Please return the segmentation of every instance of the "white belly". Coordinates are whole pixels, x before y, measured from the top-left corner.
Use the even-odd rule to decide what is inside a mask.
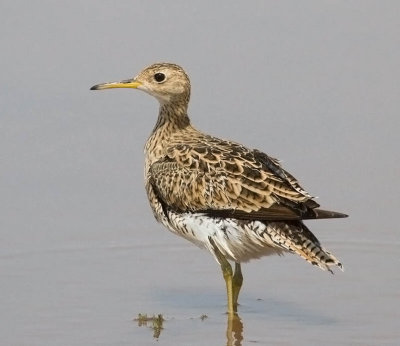
[[[245,262],[257,258],[274,254],[280,255],[285,251],[274,239],[274,223],[266,224],[259,221],[246,221],[229,218],[225,218],[211,217],[205,214],[197,213],[177,213],[170,211],[168,213],[169,222],[165,225],[170,231],[183,237],[201,248],[208,249],[218,261],[214,253],[213,247],[210,242],[210,237],[219,250],[228,260],[238,262]]]

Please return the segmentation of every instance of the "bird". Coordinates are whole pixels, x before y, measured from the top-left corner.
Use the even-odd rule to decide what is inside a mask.
[[[322,246],[314,234],[308,228],[302,220],[348,217],[343,213],[321,209],[318,203],[282,165],[279,160],[256,149],[252,149],[233,141],[225,140],[204,133],[193,127],[187,112],[191,93],[191,85],[188,75],[181,66],[171,63],[155,63],[145,68],[134,78],[94,85],[90,90],[99,90],[115,88],[129,88],[138,89],[156,98],[159,103],[159,111],[156,123],[145,145],[145,187],[150,205],[156,220],[172,232],[209,251],[220,265],[225,282],[227,297],[227,314],[237,315],[239,293],[243,282],[241,264],[265,256],[289,253],[297,254],[311,264],[333,273],[332,268],[336,267],[343,270],[341,262]]]

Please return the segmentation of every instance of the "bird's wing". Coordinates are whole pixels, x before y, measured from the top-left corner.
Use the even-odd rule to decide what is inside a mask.
[[[314,209],[319,206],[305,190],[301,187],[296,179],[281,167],[278,161],[257,150],[252,150],[238,144],[224,141],[211,137],[207,137],[202,141],[197,139],[191,143],[171,145],[167,150],[167,155],[162,159],[152,164],[149,171],[149,180],[155,191],[164,204],[178,211],[203,212],[214,216],[234,217],[240,219],[275,220],[293,220],[307,218],[315,218]]]

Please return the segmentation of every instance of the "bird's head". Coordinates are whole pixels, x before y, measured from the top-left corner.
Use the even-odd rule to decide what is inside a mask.
[[[153,96],[159,101],[161,105],[168,104],[187,104],[189,102],[190,94],[190,82],[188,77],[184,70],[180,66],[169,63],[156,63],[146,68],[135,77],[131,79],[124,80],[116,82],[111,82],[99,84],[92,87],[91,90],[100,90],[114,88],[133,88],[142,90]]]

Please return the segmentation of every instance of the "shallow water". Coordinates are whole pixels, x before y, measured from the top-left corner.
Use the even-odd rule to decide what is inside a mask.
[[[238,319],[230,322],[226,313],[224,283],[218,267],[210,255],[168,233],[159,230],[145,233],[136,232],[137,238],[122,236],[121,243],[97,241],[94,246],[73,245],[63,248],[50,247],[7,253],[1,256],[2,287],[1,291],[2,345],[143,345],[152,344],[175,345],[245,345],[250,344],[299,345],[396,345],[400,339],[398,305],[399,297],[399,272],[387,268],[399,262],[399,244],[374,242],[367,240],[361,242],[325,240],[346,265],[346,272],[332,275],[314,268],[293,255],[266,258],[243,265],[245,281],[241,295]],[[159,336],[155,337],[151,322],[144,326],[135,321],[139,313],[151,315],[163,314],[164,320]]]
[[[400,345],[400,245],[397,215],[399,210],[399,67],[399,1],[330,2],[326,1],[269,1],[225,3],[205,0],[192,5],[187,1],[85,1],[69,2],[3,1],[0,13],[0,33],[2,41],[0,99],[0,346],[156,345]],[[190,113],[194,125],[205,132],[246,144],[283,160],[284,165],[325,208],[350,213],[350,219],[310,222],[310,229],[344,265],[345,271],[330,275],[292,255],[266,258],[243,265],[244,283],[240,297],[239,320],[227,321],[225,287],[220,270],[212,256],[166,231],[153,220],[143,187],[143,145],[156,121],[157,103],[147,95],[131,90],[93,92],[88,89],[96,83],[134,77],[145,65],[164,60],[184,65],[193,85]],[[156,339],[150,321],[146,327],[135,321],[139,314],[162,315],[165,319]]]

